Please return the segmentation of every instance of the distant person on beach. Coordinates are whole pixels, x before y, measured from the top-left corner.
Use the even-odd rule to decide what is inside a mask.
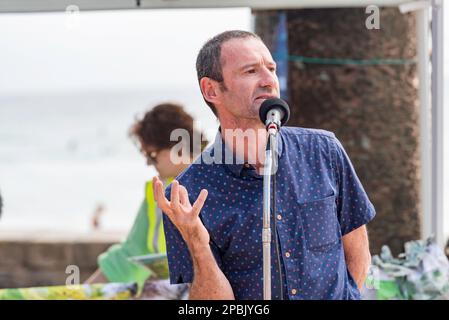
[[[146,280],[152,275],[152,271],[143,265],[130,260],[131,257],[146,255],[153,253],[165,253],[166,250],[162,219],[162,212],[156,205],[153,195],[153,187],[151,181],[146,183],[145,195],[133,225],[125,241],[112,246],[105,252],[100,255],[98,259],[99,268],[85,283],[124,282],[136,282],[141,289]],[[131,128],[130,136],[136,143],[147,160],[147,164],[156,168],[159,177],[166,185],[184,170],[196,156],[192,140],[190,144],[190,159],[179,164],[172,163],[169,150],[179,142],[170,140],[170,134],[177,129],[185,130],[193,140],[194,135],[200,135],[193,127],[193,118],[185,111],[181,105],[170,103],[164,103],[156,106],[146,113],[142,119],[136,121]],[[204,142],[203,147],[208,143]]]
[[[94,212],[92,213],[91,220],[91,229],[95,231],[100,230],[101,226],[101,217],[104,215],[105,211],[105,206],[101,203],[99,203],[95,208]]]
[[[280,91],[275,62],[269,50],[260,37],[253,33],[240,30],[231,30],[219,34],[208,40],[199,51],[196,65],[199,85],[203,96],[211,110],[216,114],[220,124],[214,143],[166,189],[156,176],[153,180],[157,203],[164,213],[164,226],[171,284],[190,283],[189,299],[260,300],[264,297],[263,241],[270,240],[270,232],[262,233],[263,221],[262,217],[263,207],[265,151],[268,140],[267,125],[260,120],[259,113],[262,104],[269,99],[280,100]],[[279,157],[275,174],[277,182],[273,192],[276,196],[271,212],[274,216],[271,221],[273,250],[269,262],[273,266],[272,285],[273,299],[308,300],[359,300],[371,262],[366,224],[375,217],[375,209],[363,187],[343,146],[332,132],[317,129],[283,126],[278,133],[274,151]]]

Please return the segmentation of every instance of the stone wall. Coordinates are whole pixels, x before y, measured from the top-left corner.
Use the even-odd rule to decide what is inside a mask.
[[[80,282],[85,281],[97,268],[97,256],[104,251],[111,245],[120,241],[124,234],[117,233],[97,233],[86,234],[58,233],[54,232],[25,234],[21,232],[10,232],[0,231],[0,288],[11,288],[58,285],[64,285],[69,274],[65,274],[68,265],[77,265],[80,272]]]

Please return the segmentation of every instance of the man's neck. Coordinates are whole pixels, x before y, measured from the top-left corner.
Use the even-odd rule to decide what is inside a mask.
[[[267,139],[267,133],[264,126],[259,119],[233,119],[226,121],[224,120],[220,121],[221,130],[221,134],[226,145],[230,149],[241,159],[255,167],[258,171],[263,166]]]

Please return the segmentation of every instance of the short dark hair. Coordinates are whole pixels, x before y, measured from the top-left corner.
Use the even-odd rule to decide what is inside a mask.
[[[139,147],[152,146],[158,150],[169,149],[178,143],[178,141],[171,141],[170,138],[171,133],[176,129],[184,129],[188,131],[190,139],[190,155],[195,156],[194,152],[193,139],[194,134],[200,134],[194,129],[192,116],[186,112],[180,104],[172,103],[163,103],[157,105],[147,112],[145,114],[142,119],[137,119],[130,129],[129,134],[131,138],[141,145]],[[207,141],[204,141],[204,134],[201,143],[201,150],[207,145]]]
[[[210,39],[203,45],[198,54],[196,62],[196,66],[198,82],[204,77],[210,78],[218,82],[222,83],[223,79],[221,59],[221,49],[224,42],[234,39],[253,38],[261,40],[259,36],[251,32],[240,30],[230,30],[219,34]],[[203,98],[213,112],[217,117],[217,112],[214,105],[205,99],[203,94]]]

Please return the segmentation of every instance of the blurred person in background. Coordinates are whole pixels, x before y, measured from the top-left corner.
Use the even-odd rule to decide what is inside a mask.
[[[137,143],[149,166],[153,165],[158,173],[158,177],[167,185],[185,169],[186,169],[197,155],[193,143],[194,134],[201,135],[193,127],[193,118],[185,112],[182,106],[174,103],[164,103],[156,106],[146,113],[142,119],[136,121],[130,129],[130,137]],[[144,200],[143,200],[132,227],[125,241],[112,246],[98,257],[98,268],[85,283],[126,282],[136,282],[140,291],[143,287],[145,281],[153,275],[154,271],[130,258],[154,253],[166,254],[166,247],[162,219],[162,212],[156,205],[153,194],[153,188],[151,180],[146,183]],[[177,129],[182,129],[189,134],[189,159],[178,164],[172,162],[170,155],[171,148],[178,144],[178,141],[170,141],[170,134]],[[208,142],[203,140],[198,153],[203,149]],[[162,262],[167,265],[166,258]]]

